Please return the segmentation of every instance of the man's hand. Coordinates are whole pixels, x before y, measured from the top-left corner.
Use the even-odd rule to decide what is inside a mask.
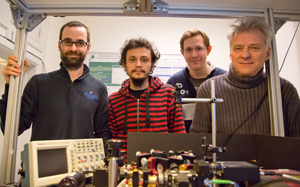
[[[19,76],[22,72],[19,68],[21,67],[20,64],[17,63],[18,59],[13,55],[9,55],[11,56],[8,56],[8,62],[6,66],[2,71],[2,73],[7,84],[9,84],[10,78],[10,76]],[[24,73],[26,72],[29,65],[28,61],[25,58],[24,63]]]

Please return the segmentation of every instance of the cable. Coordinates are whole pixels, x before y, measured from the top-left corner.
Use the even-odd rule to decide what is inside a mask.
[[[266,93],[260,102],[257,107],[245,121],[238,127],[228,136],[218,143],[217,146],[219,146],[223,144],[231,138],[233,134],[245,124],[254,114],[261,106],[265,98],[268,94],[268,92],[266,92]]]
[[[195,157],[196,158],[199,156],[203,155],[203,153],[198,153],[200,154],[196,154]]]
[[[282,69],[286,59],[288,53],[290,49],[291,45],[292,44],[298,29],[300,22],[298,22],[298,24],[293,36],[292,40],[291,41],[287,51],[285,55],[284,59],[280,68],[279,73],[280,73]]]
[[[300,185],[300,181],[298,180],[293,179],[289,178],[278,178],[280,179],[276,179],[269,181],[265,182],[261,184],[257,184],[252,186],[253,187],[261,187],[276,183],[281,182],[287,181],[288,182],[292,182]]]
[[[28,53],[32,55],[38,59],[42,62],[43,66],[45,72],[42,73],[46,73],[46,68],[44,63],[42,59],[39,57],[35,55],[29,51],[27,51]]]
[[[245,121],[238,127],[229,135],[221,141],[218,144],[217,142],[217,146],[220,146],[230,139],[234,133],[244,125],[254,114],[260,107],[262,104],[265,98],[268,94],[268,92],[266,92],[266,93],[260,102],[257,107]],[[195,157],[195,158],[199,156],[203,155],[203,153],[198,153],[200,154],[196,154]]]
[[[46,72],[46,68],[44,63],[42,59],[36,55],[31,52],[27,50],[27,52],[35,57],[41,61],[44,69],[45,71],[45,72],[42,73],[46,73]],[[0,36],[12,43],[15,44],[15,42],[14,42],[8,38],[0,34]]]

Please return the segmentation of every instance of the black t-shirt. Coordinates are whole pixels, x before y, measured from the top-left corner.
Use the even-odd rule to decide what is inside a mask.
[[[140,98],[142,94],[146,89],[140,90],[133,90],[130,88],[129,87],[129,91],[135,98],[140,99]]]
[[[205,78],[197,79],[195,79],[189,75],[189,78],[195,89],[197,91],[199,87],[205,80]]]

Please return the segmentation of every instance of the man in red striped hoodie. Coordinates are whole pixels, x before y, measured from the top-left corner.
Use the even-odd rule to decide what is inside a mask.
[[[154,71],[155,64],[160,57],[159,52],[153,47],[149,41],[144,38],[139,38],[137,39],[131,39],[126,41],[122,49],[119,64],[123,66],[125,72],[128,74],[129,78],[124,81],[120,89],[109,96],[109,124],[112,134],[113,139],[125,140],[126,144],[122,147],[126,150],[127,148],[127,132],[155,132],[166,133],[170,132],[177,133],[186,133],[181,107],[176,107],[175,96],[172,94],[173,86],[163,83],[158,77],[149,75]]]

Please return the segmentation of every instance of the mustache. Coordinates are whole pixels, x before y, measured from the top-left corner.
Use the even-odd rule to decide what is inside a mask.
[[[141,71],[141,72],[145,73],[145,70],[141,69],[135,69],[131,71],[133,72],[132,73],[137,71]]]
[[[65,52],[66,55],[80,55],[82,53],[78,52]]]

